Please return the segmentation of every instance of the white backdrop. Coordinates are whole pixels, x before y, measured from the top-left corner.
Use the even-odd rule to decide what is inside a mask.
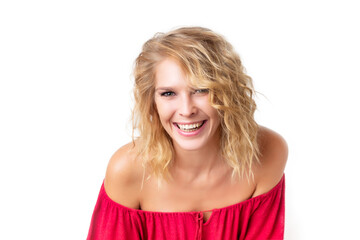
[[[355,1],[304,1],[189,1],[82,1],[78,0],[48,1],[5,1],[0,2],[0,221],[0,239],[85,239],[98,192],[104,176],[108,160],[117,148],[130,140],[131,74],[133,63],[143,43],[157,32],[167,31],[180,26],[204,26],[224,35],[237,49],[249,74],[253,78],[256,90],[263,94],[258,96],[258,110],[256,117],[259,123],[275,130],[284,136],[289,146],[289,158],[286,170],[286,239],[360,239],[358,228],[359,204],[358,184],[360,179],[358,172],[359,114],[358,106],[360,41],[359,30],[360,14]]]

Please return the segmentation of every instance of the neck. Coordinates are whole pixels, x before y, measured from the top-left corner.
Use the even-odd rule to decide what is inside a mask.
[[[175,153],[175,157],[171,172],[172,176],[176,178],[180,177],[184,179],[189,182],[207,179],[214,174],[220,169],[224,168],[224,162],[221,157],[219,140],[218,142],[217,138],[216,141],[210,142],[204,147],[200,149],[194,150],[185,150],[180,148],[174,144]]]

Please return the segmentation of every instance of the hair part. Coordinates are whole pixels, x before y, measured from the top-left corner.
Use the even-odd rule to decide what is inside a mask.
[[[254,113],[256,109],[256,104],[253,98],[255,93],[253,89],[252,79],[247,75],[239,57],[229,42],[222,36],[208,29],[199,27],[187,27],[178,29],[165,33],[158,33],[144,44],[141,52],[135,61],[134,74],[135,82],[134,91],[135,105],[132,113],[133,133],[133,141],[135,141],[134,131],[138,131],[139,135],[136,142],[139,156],[143,162],[143,167],[150,170],[150,174],[155,176],[159,179],[170,177],[169,166],[172,162],[175,155],[172,140],[161,124],[154,101],[156,70],[157,65],[166,58],[172,58],[178,62],[188,77],[190,84],[199,88],[205,88],[209,90],[209,102],[217,111],[221,120],[221,134],[220,145],[222,157],[233,170],[233,175],[253,177],[252,167],[254,163],[259,161],[259,150],[257,139],[258,126],[254,119]]]

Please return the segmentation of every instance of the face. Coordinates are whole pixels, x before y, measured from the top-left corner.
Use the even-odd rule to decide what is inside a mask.
[[[173,140],[175,151],[180,149],[192,151],[214,147],[218,142],[220,120],[216,110],[210,105],[208,93],[208,89],[195,89],[189,86],[186,76],[176,61],[166,58],[156,67],[155,98],[155,102],[159,117],[163,127]]]

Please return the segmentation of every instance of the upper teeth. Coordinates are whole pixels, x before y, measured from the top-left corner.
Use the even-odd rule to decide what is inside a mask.
[[[202,124],[202,122],[198,123],[190,124],[177,124],[181,130],[187,130],[197,128],[201,126]]]

